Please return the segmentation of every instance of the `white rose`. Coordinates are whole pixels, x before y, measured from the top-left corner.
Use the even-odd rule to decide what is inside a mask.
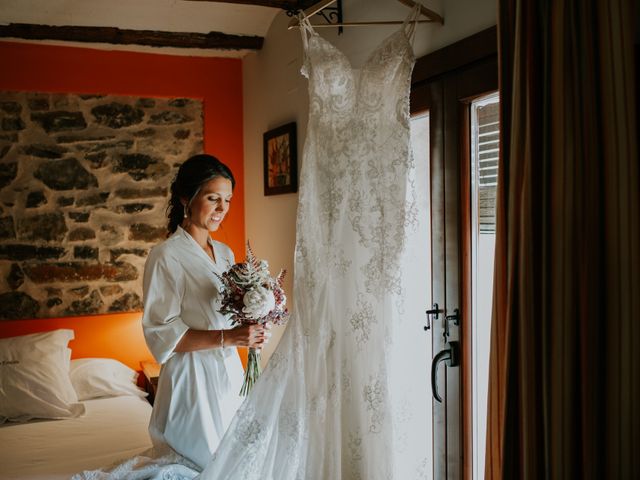
[[[248,291],[244,294],[243,301],[244,306],[242,310],[246,316],[252,319],[257,320],[269,314],[275,307],[275,300],[273,292],[261,286],[258,286]]]

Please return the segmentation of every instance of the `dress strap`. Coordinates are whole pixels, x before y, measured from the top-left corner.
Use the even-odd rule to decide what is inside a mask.
[[[420,4],[416,3],[416,4],[406,18],[403,23],[403,27],[408,38],[410,42],[413,42],[414,35],[416,26],[419,18],[421,14]]]
[[[308,37],[317,35],[310,22],[308,17],[304,13],[302,10],[297,14],[304,48],[306,52],[308,45]]]
[[[308,18],[302,10],[298,14],[299,26],[300,28],[303,46],[303,57],[302,61],[301,74],[309,79],[310,65],[308,47],[308,39],[312,36],[317,36],[317,34],[313,28]]]

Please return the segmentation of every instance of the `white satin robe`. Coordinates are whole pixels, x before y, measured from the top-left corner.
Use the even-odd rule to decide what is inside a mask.
[[[162,365],[149,430],[153,442],[159,453],[165,452],[167,446],[203,468],[209,461],[243,398],[239,396],[244,373],[236,347],[217,348],[184,353],[174,352],[175,347],[188,329],[205,330],[230,328],[229,318],[220,314],[220,282],[213,273],[223,274],[234,262],[233,251],[224,244],[211,240],[216,259],[215,264],[186,231],[179,227],[173,235],[150,251],[145,267],[143,284],[144,294],[143,330],[147,344],[157,361]]]

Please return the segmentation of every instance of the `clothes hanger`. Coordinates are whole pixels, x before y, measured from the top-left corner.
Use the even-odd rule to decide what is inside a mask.
[[[427,18],[426,20],[416,20],[420,23],[431,23],[436,22],[441,24],[445,23],[443,17],[438,14],[434,11],[427,8],[423,5],[412,0],[396,0],[400,3],[411,8],[419,6],[421,14]],[[405,23],[402,21],[368,21],[366,22],[347,22],[327,24],[314,24],[313,27],[316,28],[350,26],[392,25]],[[311,17],[325,8],[335,3],[338,0],[323,0],[305,10],[303,14],[307,17]],[[288,23],[288,29],[299,27],[299,19],[295,17]]]

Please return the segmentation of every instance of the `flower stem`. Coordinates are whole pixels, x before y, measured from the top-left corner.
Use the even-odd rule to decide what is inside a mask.
[[[261,354],[260,351],[253,348],[249,348],[247,367],[245,373],[244,382],[241,389],[240,394],[242,396],[246,396],[250,391],[260,375],[261,374],[260,359]]]

